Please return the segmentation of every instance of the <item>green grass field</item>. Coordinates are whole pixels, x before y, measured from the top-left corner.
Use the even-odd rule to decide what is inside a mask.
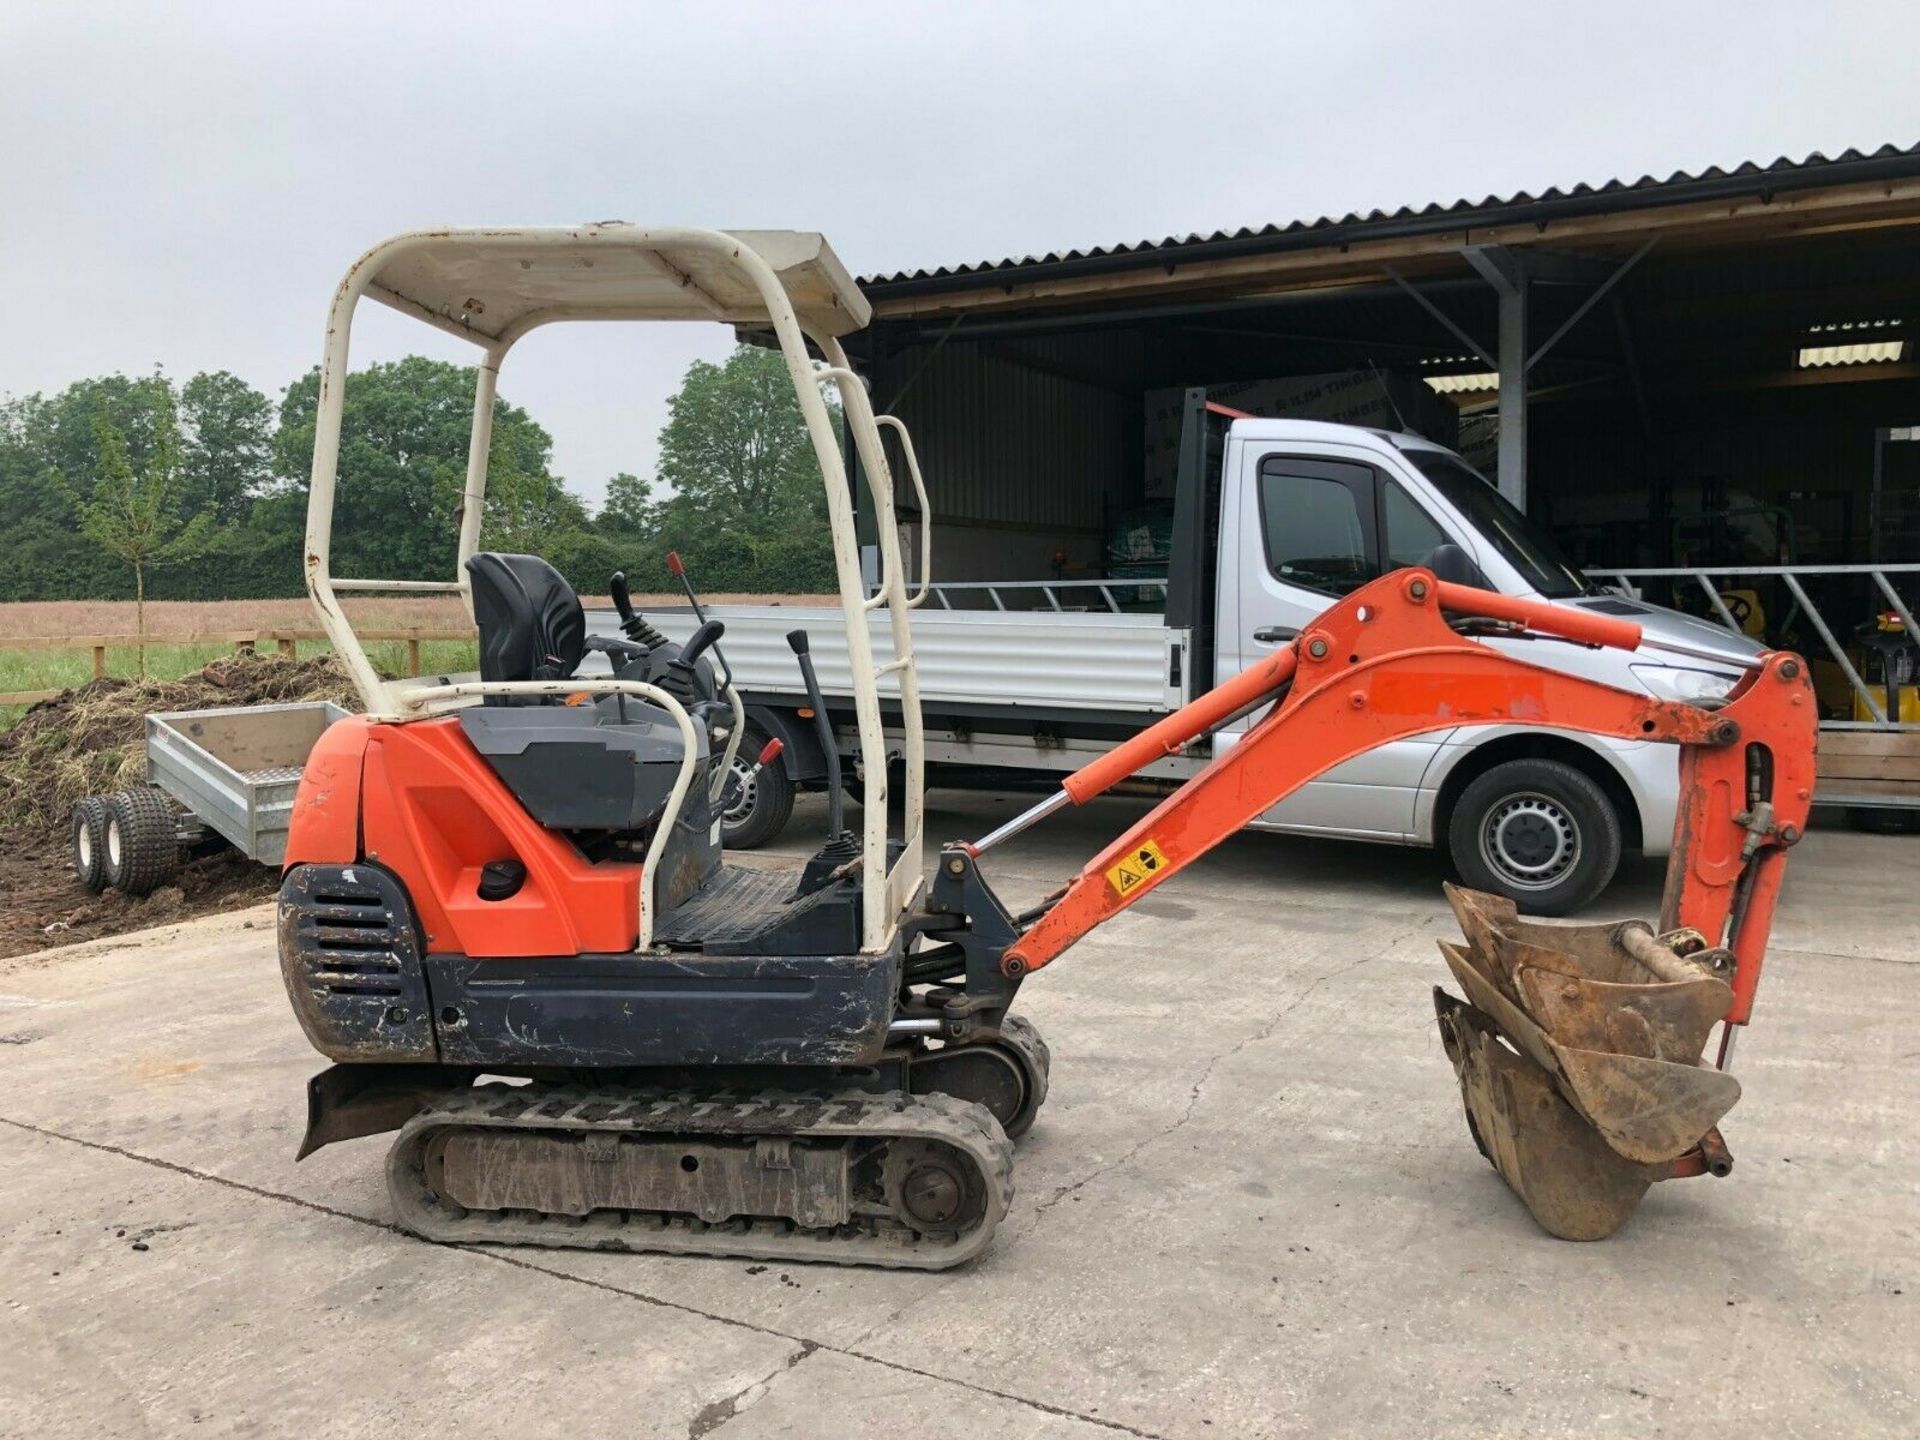
[[[0,693],[49,690],[81,685],[92,679],[92,651],[83,648],[65,649],[8,650],[0,637]],[[177,679],[235,651],[231,643],[181,644],[161,641],[146,646],[146,674],[152,679]],[[422,667],[429,673],[469,672],[477,667],[476,645],[469,641],[424,641],[421,646]],[[407,648],[404,642],[374,642],[366,647],[373,664],[387,674],[399,675],[406,669]],[[107,673],[114,676],[133,677],[139,672],[136,647],[111,647],[107,653]],[[297,653],[302,660],[330,652],[331,647],[321,641],[301,642]],[[10,726],[24,710],[24,706],[0,706],[0,731]]]

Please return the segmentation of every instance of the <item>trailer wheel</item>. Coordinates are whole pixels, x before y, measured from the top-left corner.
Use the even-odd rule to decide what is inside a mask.
[[[74,871],[82,886],[90,893],[99,894],[107,885],[106,857],[107,851],[106,832],[107,812],[104,798],[97,796],[86,796],[73,807],[70,823],[71,854]]]
[[[178,872],[180,861],[174,806],[164,792],[149,785],[113,794],[105,799],[105,877],[108,884],[133,896],[145,896]]]
[[[1498,764],[1469,783],[1453,807],[1447,837],[1451,860],[1465,884],[1512,899],[1523,912],[1546,916],[1563,916],[1597,899],[1617,870],[1622,848],[1622,825],[1610,799],[1590,777],[1565,762],[1523,757]]]
[[[747,776],[769,737],[755,725],[747,726],[721,798],[721,836],[724,849],[752,849],[772,841],[783,829],[790,817],[794,801],[794,785],[779,760],[764,767],[749,781]]]

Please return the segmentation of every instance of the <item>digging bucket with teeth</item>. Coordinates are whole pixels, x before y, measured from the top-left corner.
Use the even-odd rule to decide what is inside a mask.
[[[1443,1043],[1459,1079],[1470,1130],[1479,1148],[1547,1231],[1566,1239],[1604,1239],[1626,1222],[1652,1183],[1680,1174],[1723,1173],[1730,1166],[1715,1126],[1740,1096],[1738,1080],[1701,1060],[1709,1033],[1731,1007],[1733,957],[1690,930],[1659,935],[1639,921],[1576,925],[1523,920],[1509,900],[1448,885],[1446,890],[1466,943],[1440,942],[1442,953],[1466,1001],[1435,987],[1435,1002]]]

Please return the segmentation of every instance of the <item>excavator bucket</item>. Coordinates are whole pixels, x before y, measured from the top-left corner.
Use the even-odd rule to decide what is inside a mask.
[[[1467,943],[1440,942],[1443,956],[1467,1002],[1436,988],[1435,1001],[1443,1042],[1460,1082],[1470,1128],[1479,1147],[1544,1228],[1563,1239],[1604,1239],[1626,1221],[1648,1187],[1706,1144],[1718,1152],[1717,1123],[1740,1096],[1738,1081],[1700,1060],[1709,1034],[1731,1004],[1730,958],[1690,931],[1660,937],[1638,922],[1572,926],[1523,920],[1505,899],[1448,885],[1446,892]]]

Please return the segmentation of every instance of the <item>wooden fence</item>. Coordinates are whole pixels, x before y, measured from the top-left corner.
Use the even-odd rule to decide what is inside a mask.
[[[238,653],[254,653],[263,645],[272,644],[283,657],[296,659],[299,643],[325,640],[325,633],[317,629],[268,629],[207,631],[146,635],[143,642],[149,647],[220,644],[232,646]],[[0,638],[0,650],[91,650],[93,678],[105,677],[108,649],[139,647],[143,638],[137,634]],[[477,637],[474,628],[434,629],[414,627],[357,631],[362,643],[401,642],[407,646],[407,675],[421,674],[421,644],[432,641],[472,641]],[[0,692],[0,706],[31,704],[60,695],[61,689],[34,691]]]

